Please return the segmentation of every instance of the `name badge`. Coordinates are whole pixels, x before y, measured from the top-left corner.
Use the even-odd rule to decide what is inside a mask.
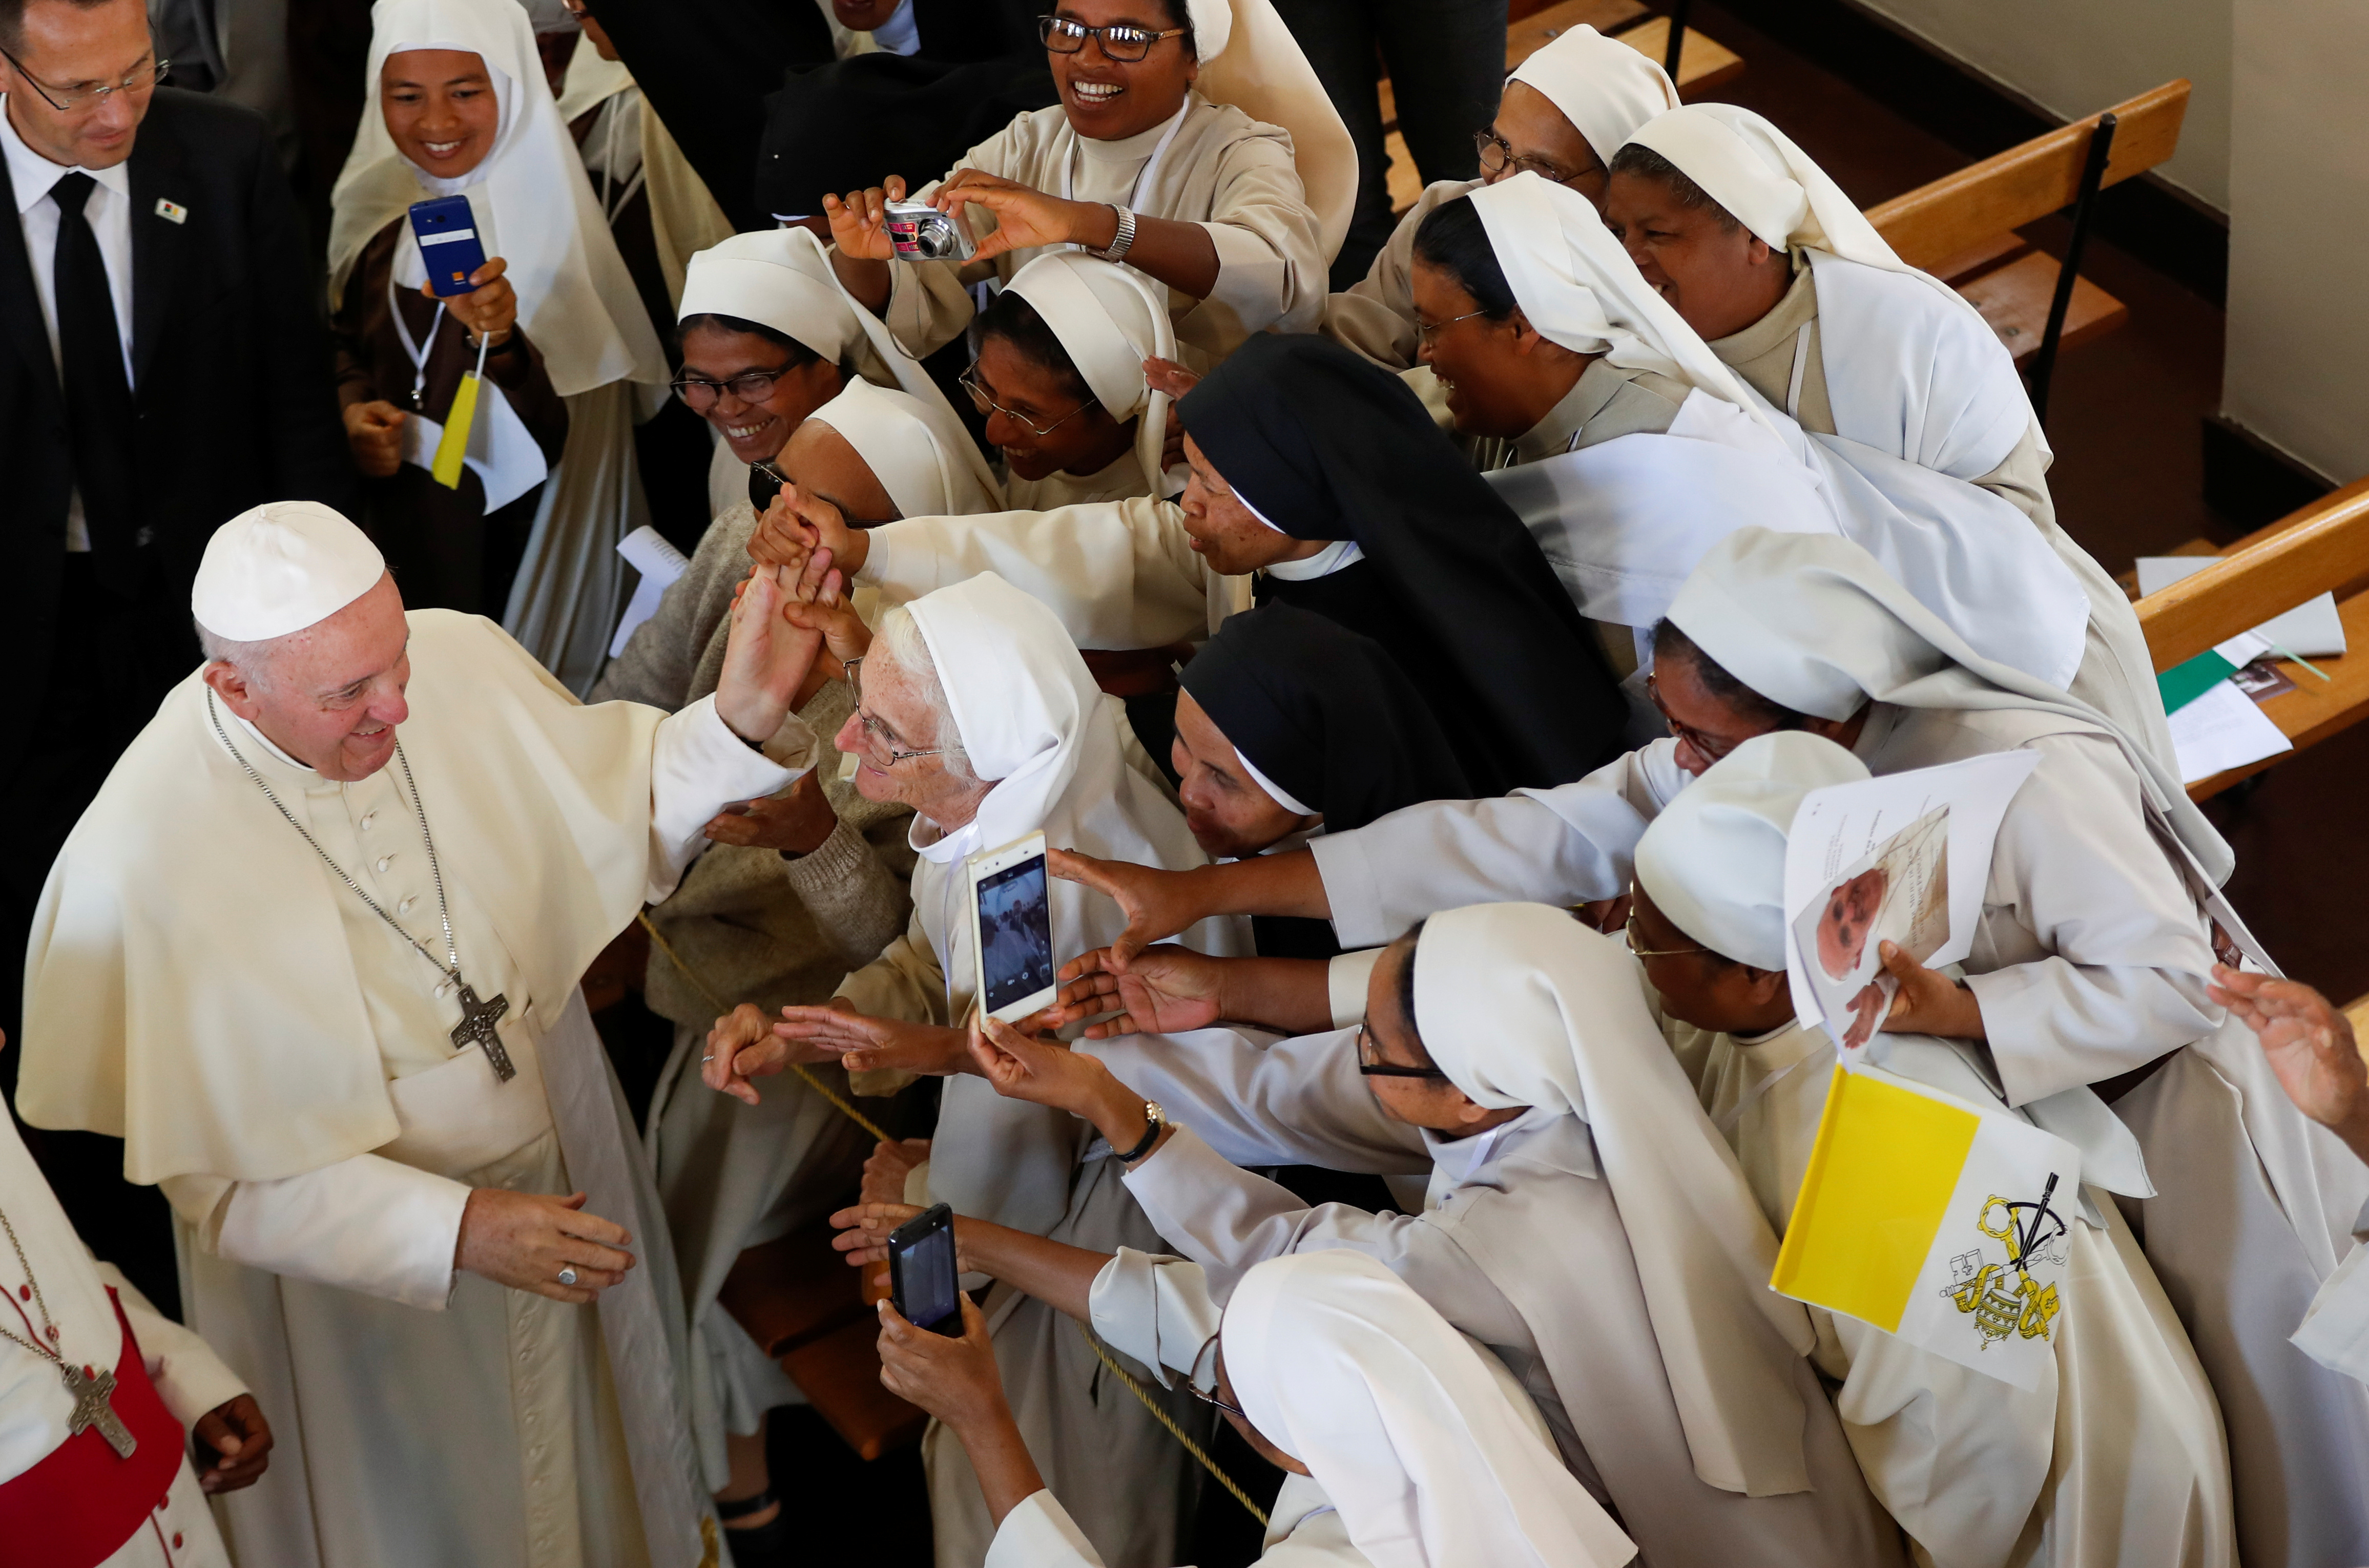
[[[166,199],[159,199],[154,210],[155,214],[177,224],[185,223],[189,210],[179,204]]]

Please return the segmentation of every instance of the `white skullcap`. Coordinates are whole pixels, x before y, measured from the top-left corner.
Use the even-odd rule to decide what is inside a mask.
[[[1508,79],[1523,83],[1545,96],[1584,138],[1607,166],[1616,152],[1647,120],[1681,106],[1678,95],[1661,66],[1640,51],[1584,24],[1567,30],[1528,56]]]
[[[793,339],[834,363],[843,361],[864,336],[859,308],[838,283],[819,243],[805,229],[777,229],[738,234],[690,258],[677,320],[712,313],[758,323]]]
[[[854,377],[808,418],[838,432],[873,472],[902,518],[978,514],[1001,509],[1001,501],[984,460],[959,420],[938,400],[928,401]]]
[[[1773,250],[1814,249],[1881,269],[1925,277],[1903,262],[1835,180],[1777,127],[1762,116],[1733,105],[1703,104],[1676,109],[1640,126],[1628,140],[1663,156]]]
[[[1804,796],[1817,788],[1868,779],[1870,772],[1853,754],[1831,740],[1800,731],[1780,731],[1753,738],[1734,750],[1677,795],[1649,825],[1633,853],[1637,885],[1683,933],[1724,956],[1768,972],[1785,970],[1784,869],[1789,829]]]
[[[219,637],[236,642],[258,642],[278,637],[318,624],[373,589],[387,571],[383,555],[359,527],[329,507],[307,500],[269,502],[241,514],[215,530],[205,550],[191,589],[191,612],[198,624]]]

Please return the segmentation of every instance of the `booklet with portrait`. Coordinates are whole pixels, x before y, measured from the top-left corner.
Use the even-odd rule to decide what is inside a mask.
[[[1883,942],[1892,941],[1927,967],[1941,967],[1967,956],[1981,911],[1994,842],[2008,805],[2038,763],[2036,752],[2015,750],[1815,790],[1803,798],[1788,837],[1785,882],[1789,979],[1799,1020],[1825,1024],[1847,1061],[1855,1058],[1878,1031],[1899,987],[1880,958]]]

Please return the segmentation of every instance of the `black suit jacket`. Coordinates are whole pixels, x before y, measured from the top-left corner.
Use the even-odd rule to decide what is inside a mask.
[[[330,349],[315,304],[318,282],[302,243],[294,207],[264,120],[251,110],[182,90],[157,88],[131,155],[133,361],[138,491],[149,540],[143,601],[187,624],[189,587],[212,531],[239,511],[269,500],[309,498],[358,516],[360,486],[336,406]],[[72,475],[63,396],[13,199],[0,203],[0,624],[14,627],[34,691],[40,688],[54,652]],[[196,658],[193,638],[180,665],[154,674],[177,679]],[[17,743],[0,739],[0,762],[14,758]],[[162,215],[160,201],[180,209],[180,222]],[[2,164],[0,195],[13,196]]]

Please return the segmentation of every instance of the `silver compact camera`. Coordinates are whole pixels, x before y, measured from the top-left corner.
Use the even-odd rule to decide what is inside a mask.
[[[959,261],[970,259],[976,248],[965,225],[926,201],[891,200],[885,204],[884,222],[898,258],[910,261],[944,259]]]

